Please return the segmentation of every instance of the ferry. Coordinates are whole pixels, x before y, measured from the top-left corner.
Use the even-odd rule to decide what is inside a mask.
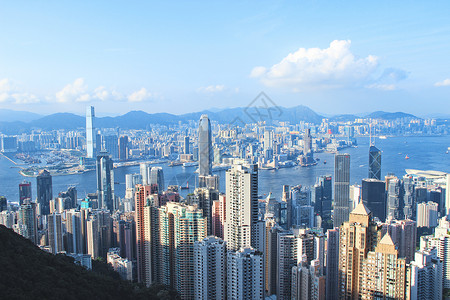
[[[409,159],[408,155],[406,155],[405,158],[405,160]]]
[[[384,136],[379,136],[379,139],[387,139],[387,137],[383,135]]]
[[[189,167],[198,166],[198,162],[186,162],[181,165],[184,167]]]

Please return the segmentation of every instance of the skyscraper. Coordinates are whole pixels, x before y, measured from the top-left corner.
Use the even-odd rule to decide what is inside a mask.
[[[165,189],[164,178],[163,169],[160,167],[152,167],[150,172],[149,183],[150,185],[154,185],[157,186],[158,193],[162,194],[162,193]]]
[[[373,213],[373,216],[379,218],[383,223],[386,219],[386,199],[385,182],[380,180],[374,179],[362,179],[362,201],[367,208]]]
[[[343,222],[348,221],[350,209],[350,193],[349,189],[350,183],[350,154],[335,154],[335,177],[334,190],[335,191],[334,198],[334,206],[333,221],[334,227],[339,227]]]
[[[50,200],[52,200],[52,177],[47,170],[42,170],[36,178],[37,194],[37,202],[40,208],[40,213],[43,215],[48,215],[50,212]]]
[[[373,145],[371,145],[369,149],[369,179],[374,179],[381,180],[381,151]]]
[[[95,116],[94,107],[92,106],[88,106],[86,112],[86,153],[87,153],[86,157],[89,158],[94,158],[96,155],[96,141],[95,124],[94,119],[95,121]]]
[[[54,254],[58,253],[64,250],[62,232],[62,221],[61,214],[57,213],[53,213],[53,214],[48,215],[48,235],[49,245],[52,252]]]
[[[415,260],[412,261],[408,269],[408,274],[407,299],[419,299],[442,300],[443,282],[442,274],[443,270],[442,262],[437,255],[437,248],[429,250],[416,251],[415,256]]]
[[[406,273],[406,262],[404,258],[400,258],[395,245],[388,232],[377,244],[379,234],[377,226],[373,219],[372,214],[361,201],[354,210],[350,213],[349,221],[344,222],[340,228],[339,239],[339,270],[338,299],[401,299],[405,299]]]
[[[207,115],[202,115],[199,122],[198,136],[199,136],[198,144],[199,150],[199,176],[207,176],[212,174],[212,162],[213,158],[212,139],[211,126],[210,121]]]
[[[225,234],[225,241],[227,241],[227,246],[228,250],[236,251],[242,248],[247,248],[252,247],[259,250],[257,243],[259,238],[258,225],[258,169],[256,164],[249,165],[233,165],[226,173],[226,211]]]
[[[219,238],[210,236],[201,241],[194,242],[194,299],[205,300],[218,300],[225,299],[226,295],[226,261],[227,255],[226,246],[226,242]]]
[[[113,211],[117,208],[115,204],[114,185],[114,179],[113,162],[111,158],[107,152],[101,151],[97,157],[97,163],[96,167],[97,175],[97,184],[98,202],[99,208],[106,209]]]
[[[327,242],[326,265],[326,300],[333,300],[338,294],[339,265],[339,228],[335,228],[327,230]]]
[[[151,283],[152,279],[146,277],[152,277],[147,275],[146,269],[149,268],[150,263],[150,259],[149,255],[146,255],[145,247],[146,245],[146,227],[144,211],[144,207],[146,206],[148,197],[151,195],[151,187],[148,185],[137,185],[135,195],[135,210],[136,232],[137,254],[137,267],[138,281],[142,283]]]
[[[238,251],[229,251],[227,255],[227,299],[246,300],[255,300],[264,299],[264,259],[262,253],[253,249],[247,248]]]
[[[387,217],[390,218],[399,220],[404,218],[403,199],[402,186],[401,182],[397,177],[393,177],[388,180],[388,186],[386,186],[387,194]]]
[[[23,181],[23,182],[19,184],[19,205],[22,205],[24,200],[27,199],[31,199],[32,197],[31,182],[25,181]]]
[[[149,167],[147,163],[141,163],[140,166],[140,174],[142,178],[142,184],[144,185],[148,185],[149,183]]]
[[[190,145],[189,136],[185,136],[183,140],[183,154],[189,154],[190,152]]]
[[[126,161],[128,158],[128,136],[121,136],[119,139],[119,160],[124,161]]]
[[[18,221],[23,225],[25,230],[22,235],[27,238],[31,240],[35,244],[37,244],[38,240],[37,220],[36,215],[36,204],[29,201],[31,200],[27,200],[20,206],[19,210]]]

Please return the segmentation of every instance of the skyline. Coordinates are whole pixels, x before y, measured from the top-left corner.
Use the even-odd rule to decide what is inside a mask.
[[[0,24],[5,30],[0,37],[0,108],[49,114],[66,111],[82,114],[87,105],[94,105],[106,115],[115,115],[132,110],[180,114],[214,108],[242,107],[251,102],[260,91],[267,93],[277,105],[287,107],[304,105],[321,114],[361,113],[381,110],[406,112],[422,116],[434,113],[450,114],[450,106],[445,106],[450,88],[450,63],[446,59],[450,49],[450,25],[447,20],[450,4],[443,1],[410,5],[406,2],[369,4],[352,1],[344,4],[327,3],[249,2],[233,4],[223,2],[207,3],[198,2],[182,3],[172,1],[168,3],[136,3],[132,5],[105,2],[89,3],[27,3],[29,10],[23,10],[21,3],[8,3],[0,13]]]

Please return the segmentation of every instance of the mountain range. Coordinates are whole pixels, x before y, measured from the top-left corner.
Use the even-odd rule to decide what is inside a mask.
[[[197,121],[202,114],[207,114],[211,120],[215,121],[221,124],[236,124],[240,125],[260,121],[269,121],[274,120],[283,121],[287,121],[293,124],[302,121],[319,124],[324,117],[305,106],[301,105],[289,108],[275,106],[270,108],[260,107],[230,108],[220,110],[195,112],[178,115],[166,113],[155,113],[151,114],[143,111],[131,111],[122,115],[114,117],[96,117],[96,128],[110,128],[119,127],[125,129],[144,129],[156,124],[165,125],[170,125],[192,121]],[[41,116],[33,113],[0,109],[0,128],[0,132],[7,134],[18,134],[30,131],[34,129],[51,130],[63,129],[68,130],[72,130],[85,127],[85,117],[70,113],[57,113],[45,116]],[[372,118],[388,120],[392,120],[398,118],[419,118],[413,115],[401,112],[391,112],[378,111],[364,116],[360,116],[348,114],[329,117],[327,118],[332,121],[352,121],[358,118]]]

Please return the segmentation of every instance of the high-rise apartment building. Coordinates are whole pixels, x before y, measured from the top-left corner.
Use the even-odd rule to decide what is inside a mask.
[[[373,220],[372,214],[362,202],[350,213],[349,220],[340,227],[339,248],[340,246],[339,259],[339,268],[338,299],[371,299],[375,298],[388,299],[405,299],[406,272],[406,262],[404,258],[399,258],[398,251],[394,243],[388,233],[378,242],[379,233],[377,225]]]
[[[386,227],[386,228],[398,251],[398,256],[401,258],[405,258],[407,264],[414,259],[414,255],[416,247],[416,241],[417,229],[416,222],[411,220],[392,220],[382,226]],[[385,231],[383,227],[382,232],[384,235]]]
[[[135,220],[136,224],[137,262],[137,277],[139,282],[144,283],[151,284],[153,280],[147,275],[149,272],[145,270],[150,267],[150,257],[146,253],[146,234],[149,232],[146,232],[144,208],[147,204],[148,199],[151,194],[151,187],[148,185],[137,185],[135,193]]]
[[[40,214],[44,215],[48,215],[50,212],[50,200],[52,200],[52,177],[47,170],[41,170],[36,178],[37,194],[37,203],[39,204]]]
[[[412,178],[412,176],[406,175],[403,178],[403,201],[404,209],[403,207],[404,218],[407,219],[413,219],[416,214],[415,205],[415,187],[414,182]]]
[[[226,246],[226,242],[219,238],[210,236],[201,241],[194,242],[194,299],[203,300],[220,300],[226,298],[226,261],[227,255]]]
[[[95,123],[95,116],[94,107],[92,106],[88,106],[86,112],[86,157],[89,158],[95,158],[96,156],[96,148],[97,142],[96,143]]]
[[[334,197],[334,206],[333,221],[334,227],[339,227],[343,222],[348,221],[350,210],[349,192],[350,180],[350,154],[336,154],[335,156]]]
[[[52,253],[55,254],[60,252],[64,250],[63,240],[62,223],[62,218],[61,214],[57,213],[53,213],[53,214],[48,215],[48,239],[50,248]]]
[[[443,280],[442,276],[443,268],[442,262],[437,255],[437,248],[429,250],[416,251],[415,258],[409,265],[407,277],[407,299],[417,299],[442,300]]]
[[[198,161],[199,159],[199,176],[207,176],[212,174],[212,164],[213,156],[212,139],[211,126],[210,121],[207,115],[202,115],[199,122],[198,134],[199,138],[198,140],[199,156]]]
[[[97,157],[97,163],[96,167],[97,177],[97,184],[98,202],[99,208],[103,209],[107,209],[113,211],[117,209],[115,201],[114,188],[114,177],[113,162],[111,158],[107,152],[101,151]]]
[[[227,299],[246,300],[257,300],[264,299],[264,257],[262,252],[249,248],[244,248],[238,251],[229,251],[227,255]]]
[[[65,214],[66,218],[65,222],[67,234],[66,233],[67,239],[67,246],[66,251],[69,253],[79,253],[79,254],[83,253],[84,241],[81,230],[82,228],[82,223],[86,220],[82,220],[82,216],[80,211],[76,211],[75,209],[70,209],[72,210],[67,210]]]
[[[369,149],[369,173],[368,178],[370,179],[374,179],[381,180],[381,152],[378,148],[373,145],[371,145]]]
[[[325,300],[326,293],[325,288],[326,288],[325,277],[322,271],[319,260],[314,260],[308,263],[306,257],[304,256],[302,261],[296,266],[292,267],[292,282],[291,299],[300,300]]]
[[[437,226],[438,224],[438,204],[430,201],[428,202],[417,203],[417,227],[424,227],[433,228]]]
[[[236,251],[242,248],[247,248],[251,247],[258,249],[259,232],[257,224],[258,222],[258,169],[256,164],[249,165],[233,165],[226,173],[226,211],[225,234],[225,241],[227,241],[227,246],[229,250]]]
[[[31,202],[30,200],[26,200],[19,208],[18,221],[23,227],[22,235],[27,238],[31,240],[34,244],[38,244],[38,232],[37,228],[36,207],[36,203]]]

